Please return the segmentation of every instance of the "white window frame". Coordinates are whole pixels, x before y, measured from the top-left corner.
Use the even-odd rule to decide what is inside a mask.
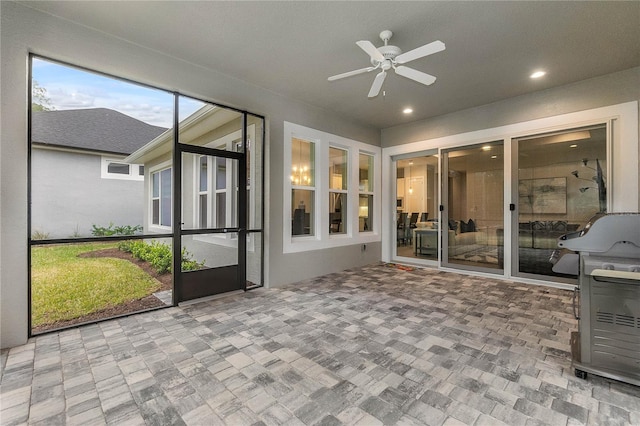
[[[374,154],[367,151],[359,150],[357,154],[358,158],[358,204],[357,206],[359,214],[359,197],[362,195],[373,196],[374,206],[376,202],[376,196],[375,191],[362,190],[359,185],[360,181],[359,170],[359,159],[360,155],[365,155],[373,158],[373,165],[375,165],[376,158]],[[376,178],[375,170],[369,170],[369,177],[374,176],[372,177],[375,184]],[[365,233],[369,233],[374,230],[370,229],[365,231],[359,231]],[[373,216],[375,221],[376,216],[375,213]],[[358,219],[358,231],[359,229],[359,217]],[[373,228],[370,224],[369,227]],[[372,216],[369,214],[369,218]]]
[[[163,171],[169,169],[171,170],[171,190],[170,201],[172,208],[171,221],[173,225],[173,210],[174,196],[173,192],[174,180],[175,177],[173,167],[171,161],[167,161],[154,166],[148,170],[148,201],[149,199],[148,208],[148,227],[150,231],[161,232],[163,233],[172,230],[172,226],[167,226],[153,223],[153,182],[152,178],[153,174],[162,172]],[[160,212],[162,211],[162,203],[160,200]],[[160,222],[162,222],[162,218],[160,216]],[[162,200],[161,194],[159,199]]]
[[[333,189],[329,183],[328,187],[328,194],[345,194],[348,200],[349,198],[349,191],[353,191],[353,183],[350,178],[352,174],[351,169],[352,166],[350,160],[351,157],[349,148],[347,147],[334,144],[330,144],[329,149],[333,148],[346,152],[346,163],[347,173],[346,175],[347,181],[346,185],[347,189]],[[330,234],[330,238],[337,238],[344,235],[348,235],[352,225],[350,220],[348,220],[343,225],[343,230],[342,232]],[[324,214],[330,217],[329,204]],[[347,214],[350,214],[349,206],[347,202]],[[328,183],[332,178],[332,176],[328,176]]]
[[[125,180],[144,181],[144,173],[139,175],[140,166],[144,166],[141,164],[132,164],[124,162],[123,159],[119,159],[114,157],[101,156],[101,178],[104,179]],[[108,166],[112,163],[116,163],[130,166],[129,167],[129,173],[127,174],[112,173],[108,171]]]
[[[283,167],[285,171],[283,175],[283,253],[290,253],[377,242],[381,241],[381,178],[381,148],[376,146],[284,121],[284,152]],[[292,236],[292,216],[291,205],[292,189],[298,188],[292,184],[289,171],[292,167],[291,151],[293,138],[303,139],[315,143],[315,171],[314,218],[314,235],[306,236]],[[329,146],[347,150],[347,213],[346,234],[329,234]],[[374,182],[373,186],[374,204],[373,222],[369,231],[359,232],[358,202],[360,193],[358,185],[359,181],[359,156],[361,152],[373,156],[373,170]],[[307,187],[299,187],[299,189],[312,189]]]
[[[232,159],[226,159],[226,187],[222,189],[216,189],[217,164],[212,162],[210,157],[208,161],[207,186],[207,226],[211,228],[229,228],[234,227],[217,223],[217,194],[225,194],[225,204],[226,212],[225,217],[235,217],[236,213],[234,205],[237,205],[238,189],[238,182],[235,178],[237,162]],[[234,232],[228,233],[193,235],[194,240],[227,247],[238,247],[238,235]],[[238,140],[242,141],[242,130],[239,129],[204,145],[205,147],[230,151],[236,151]],[[200,156],[194,156],[194,181],[197,185],[198,192],[195,202],[193,223],[200,224],[200,195],[206,193],[198,191],[200,187],[199,160]],[[255,150],[250,150],[250,173],[253,178],[256,172]],[[247,233],[247,252],[255,252],[255,247],[253,233]],[[247,141],[255,141],[255,123],[247,126]],[[253,189],[250,182],[245,189],[250,191],[247,202],[255,205]],[[247,219],[249,226],[255,222],[255,208],[250,208],[250,215]]]

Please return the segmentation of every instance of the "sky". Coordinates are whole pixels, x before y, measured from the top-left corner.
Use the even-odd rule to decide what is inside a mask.
[[[107,108],[115,110],[152,125],[170,128],[173,124],[173,94],[86,71],[37,58],[33,58],[32,78],[46,90],[46,95],[50,101],[50,105],[56,110],[62,110],[96,108]],[[180,115],[182,119],[204,105],[202,102],[186,98],[181,98],[180,107]]]

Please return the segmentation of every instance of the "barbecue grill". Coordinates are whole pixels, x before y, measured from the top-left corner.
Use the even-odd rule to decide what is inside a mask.
[[[558,241],[558,247],[579,252],[579,262],[570,262],[566,264],[575,264],[579,271],[572,272],[579,275],[579,285],[574,291],[573,305],[574,314],[579,321],[578,332],[572,333],[571,340],[572,361],[576,376],[586,379],[587,372],[640,386],[640,213],[615,213],[611,214],[600,214],[591,219],[582,230],[562,236]]]

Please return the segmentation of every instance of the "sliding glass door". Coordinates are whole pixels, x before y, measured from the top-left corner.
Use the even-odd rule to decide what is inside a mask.
[[[395,257],[401,261],[437,261],[440,244],[438,228],[438,164],[437,151],[418,153],[409,157],[398,158],[395,162],[396,180],[396,196]]]
[[[518,276],[547,279],[552,276],[555,281],[575,281],[575,276],[554,272],[552,255],[557,246],[557,239],[563,235],[581,228],[595,213],[607,211],[607,129],[605,124],[520,138],[514,144],[517,155],[517,222],[513,223],[515,243],[512,254],[513,264],[512,269]]]
[[[442,265],[460,269],[481,270],[494,273],[502,273],[503,267],[500,258],[504,243],[503,232],[504,212],[504,153],[502,140],[478,145],[467,146],[442,151],[442,207],[441,231],[443,244]]]

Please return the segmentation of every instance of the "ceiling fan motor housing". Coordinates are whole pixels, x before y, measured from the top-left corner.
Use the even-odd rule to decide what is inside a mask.
[[[376,48],[381,53],[385,60],[389,60],[393,61],[397,55],[401,55],[402,51],[399,47],[390,45],[387,45]],[[371,63],[375,66],[380,62],[375,59],[371,59]]]

